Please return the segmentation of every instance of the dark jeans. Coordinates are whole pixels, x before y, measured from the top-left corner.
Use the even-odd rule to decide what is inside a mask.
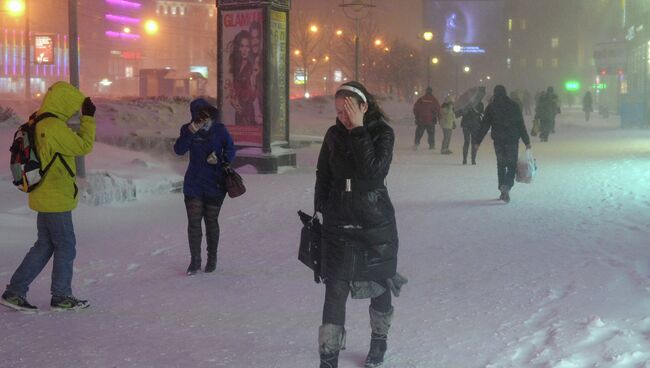
[[[466,161],[469,148],[472,147],[472,162],[474,162],[476,157],[476,153],[473,147],[476,142],[476,136],[479,130],[475,128],[464,127],[462,128],[463,132],[464,141],[463,148],[463,161]]]
[[[427,134],[427,140],[430,147],[434,147],[435,145],[435,125],[417,125],[415,135],[415,142],[414,140],[415,145],[419,145],[425,130],[426,130]]]
[[[185,203],[188,220],[188,238],[191,257],[195,259],[201,259],[202,227],[202,219],[205,223],[208,255],[217,253],[220,231],[218,218],[225,196],[212,198],[205,198],[185,197]]]
[[[326,289],[322,320],[322,324],[331,324],[345,326],[346,310],[346,303],[350,289],[348,281],[336,280],[331,280],[326,282]],[[391,311],[391,293],[389,289],[386,285],[382,284],[386,289],[384,293],[376,298],[372,298],[370,305],[374,310],[383,313],[387,313]]]
[[[51,287],[51,294],[58,296],[72,296],[71,282],[73,275],[73,264],[76,254],[76,240],[70,211],[57,213],[47,213],[39,212],[37,216],[37,240],[13,275],[7,288],[9,292],[25,297],[30,285],[46,265],[51,257],[53,257],[53,263]]]
[[[449,150],[449,146],[451,138],[452,133],[452,129],[442,129],[443,131],[443,140],[442,145],[441,152],[445,152]]]
[[[494,142],[494,147],[497,160],[498,182],[499,190],[503,184],[509,188],[514,187],[514,180],[516,172],[518,156],[518,142],[512,143],[500,143]]]
[[[550,134],[554,131],[554,119],[540,119],[540,134],[539,136],[541,141],[548,141],[548,138]]]

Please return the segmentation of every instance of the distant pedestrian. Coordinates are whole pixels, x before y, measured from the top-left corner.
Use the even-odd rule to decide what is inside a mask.
[[[491,135],[497,160],[498,188],[501,194],[500,199],[506,202],[510,201],[510,191],[514,185],[514,180],[516,172],[518,156],[518,146],[520,138],[526,146],[527,150],[531,148],[530,141],[524,122],[524,120],[521,110],[518,105],[507,96],[505,87],[501,85],[497,85],[494,89],[494,99],[486,108],[484,113],[475,147],[476,151],[489,130],[491,130]]]
[[[554,132],[555,118],[560,109],[557,97],[553,92],[552,86],[546,92],[540,95],[539,101],[536,107],[536,117],[540,122],[540,140],[543,142],[547,142],[551,133]]]
[[[454,111],[454,101],[452,96],[448,96],[444,103],[443,103],[441,107],[441,111],[440,126],[443,132],[443,140],[441,150],[441,154],[445,155],[453,153],[449,148],[452,132],[456,125],[455,121],[456,119]]]
[[[188,221],[187,230],[191,261],[187,271],[188,276],[198,272],[201,268],[202,221],[205,222],[207,246],[207,261],[204,272],[212,272],[216,270],[218,244],[220,235],[220,230],[218,218],[226,193],[224,185],[225,178],[223,166],[225,160],[231,163],[235,156],[235,148],[231,137],[224,124],[219,121],[219,111],[205,100],[200,98],[190,102],[191,121],[180,128],[180,135],[174,146],[175,153],[182,156],[189,151],[189,164],[185,174],[183,187],[184,199]]]
[[[428,144],[430,150],[435,149],[435,125],[438,121],[440,116],[440,105],[437,99],[433,95],[431,87],[428,87],[424,96],[420,97],[413,106],[413,111],[415,118],[416,127],[414,145],[414,149],[418,149],[420,142],[425,130],[427,133]]]
[[[19,310],[29,312],[37,311],[37,307],[30,304],[25,298],[30,285],[48,263],[50,258],[53,258],[50,308],[56,310],[70,310],[88,308],[89,302],[73,297],[72,288],[73,266],[76,255],[76,241],[72,218],[72,210],[76,208],[78,201],[78,190],[75,177],[76,172],[75,157],[89,154],[92,150],[95,139],[96,126],[94,116],[96,108],[90,98],[83,95],[77,88],[66,82],[56,82],[48,90],[36,115],[52,114],[38,121],[36,128],[36,145],[39,158],[43,166],[52,165],[36,188],[29,193],[29,207],[37,213],[37,240],[13,275],[0,300],[0,304]],[[81,109],[81,125],[76,133],[65,123]]]
[[[478,104],[464,111],[462,116],[460,125],[462,126],[464,140],[463,149],[463,159],[462,164],[466,166],[467,162],[468,151],[471,146],[471,164],[476,166],[476,157],[477,153],[475,146],[480,127],[481,118],[484,111],[484,106],[482,101],[479,101]]]
[[[393,156],[394,134],[376,100],[361,83],[353,81],[340,86],[335,95],[336,123],[328,129],[318,158],[316,177],[314,207],[323,217],[322,240],[324,255],[321,275],[326,286],[322,320],[318,336],[320,359],[320,368],[337,368],[339,351],[345,348],[346,303],[349,295],[354,299],[370,298],[369,310],[371,331],[370,349],[366,358],[365,367],[376,367],[382,364],[387,347],[387,338],[393,315],[391,291],[397,295],[401,279],[397,273],[398,237],[394,209],[388,194],[385,182]]]
[[[582,102],[582,107],[583,111],[585,114],[585,121],[589,122],[590,118],[590,114],[593,110],[593,103],[592,96],[590,91],[587,91],[584,96]]]
[[[525,115],[531,115],[532,111],[531,112],[532,102],[532,97],[530,92],[526,89],[525,89],[523,93],[523,99],[522,97],[523,107],[523,111]]]

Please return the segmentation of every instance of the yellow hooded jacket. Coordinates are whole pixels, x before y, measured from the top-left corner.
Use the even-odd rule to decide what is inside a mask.
[[[78,132],[74,132],[66,123],[80,108],[85,97],[77,88],[66,82],[56,82],[49,89],[37,114],[48,112],[58,116],[46,118],[37,123],[35,139],[37,151],[43,169],[47,166],[58,152],[76,176],[75,156],[83,156],[91,152],[95,138],[96,126],[94,117],[86,116],[81,117],[81,125]],[[60,159],[56,159],[36,189],[29,193],[29,207],[38,212],[69,212],[77,206],[78,199],[75,178],[71,176]]]

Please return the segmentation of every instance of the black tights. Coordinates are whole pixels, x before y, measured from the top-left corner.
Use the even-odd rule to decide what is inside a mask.
[[[331,324],[345,326],[346,303],[350,290],[349,281],[336,280],[332,280],[326,282],[326,289],[322,320],[322,324]],[[391,302],[391,293],[389,289],[384,283],[380,282],[380,284],[387,289],[382,295],[371,299],[370,305],[373,310],[383,313],[389,313],[392,307]]]
[[[193,259],[201,259],[202,227],[201,221],[205,221],[207,248],[208,254],[216,254],[219,241],[220,229],[218,221],[219,212],[225,197],[207,198],[184,197],[188,220],[188,237],[190,252]]]

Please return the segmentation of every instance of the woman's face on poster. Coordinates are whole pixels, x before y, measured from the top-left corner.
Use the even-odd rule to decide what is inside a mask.
[[[239,45],[239,52],[243,59],[244,58],[248,58],[250,54],[251,49],[250,46],[250,39],[246,38],[242,38],[242,39]]]

